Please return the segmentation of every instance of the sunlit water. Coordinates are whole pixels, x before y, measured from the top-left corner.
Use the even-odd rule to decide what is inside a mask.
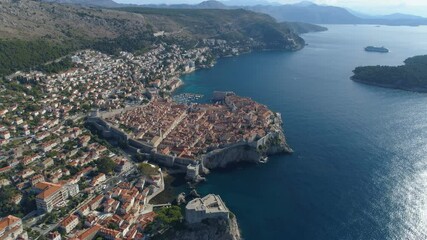
[[[307,34],[303,36],[309,45],[301,51],[292,53],[280,52],[255,53],[233,58],[221,59],[214,68],[199,71],[184,77],[185,85],[179,92],[201,93],[209,97],[213,90],[231,90],[241,95],[250,97],[281,113],[285,123],[284,128],[289,143],[295,151],[294,155],[272,156],[268,164],[246,166],[230,170],[213,172],[208,178],[208,182],[199,187],[199,192],[220,194],[228,206],[237,216],[245,239],[415,239],[427,239],[427,94],[422,94],[362,85],[349,80],[355,67],[361,65],[399,65],[406,58],[414,55],[427,54],[427,27],[328,26],[329,32]],[[362,50],[369,45],[384,45],[392,51],[388,54],[369,53]]]

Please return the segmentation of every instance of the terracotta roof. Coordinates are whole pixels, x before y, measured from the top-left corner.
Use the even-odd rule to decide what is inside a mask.
[[[115,237],[115,238],[119,236],[120,234],[120,232],[116,230],[111,229],[103,227],[100,230],[103,234],[108,236]]]
[[[65,227],[69,225],[69,224],[77,219],[78,219],[78,217],[74,215],[71,215],[69,216],[63,220],[60,224],[60,226]]]
[[[62,185],[46,182],[40,182],[36,184],[35,187],[43,191],[41,193],[37,195],[37,198],[41,199],[45,199],[50,197],[51,196],[55,193],[61,190]]]
[[[19,221],[20,221],[20,219],[14,216],[10,215],[6,217],[4,217],[4,218],[0,220],[0,231],[2,231],[6,229],[8,227],[14,224]]]
[[[101,226],[97,224],[97,225],[94,226],[88,229],[79,235],[77,239],[81,240],[85,240],[86,239],[90,236],[95,235],[101,228]]]
[[[99,195],[97,196],[88,203],[90,205],[91,205],[97,202],[102,201],[103,197],[103,195]]]

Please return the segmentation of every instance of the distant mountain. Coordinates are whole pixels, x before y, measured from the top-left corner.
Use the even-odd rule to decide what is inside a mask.
[[[410,20],[425,20],[425,18],[418,16],[411,15],[407,14],[395,13],[393,14],[387,15],[376,17],[380,19],[397,20],[403,20],[401,19]]]
[[[232,7],[226,5],[221,2],[214,0],[207,0],[209,1],[204,1],[198,4],[147,4],[141,5],[145,7],[156,8],[160,8],[179,9],[231,9]]]
[[[110,8],[121,7],[124,5],[115,2],[112,0],[41,0],[42,2],[46,2],[64,4],[68,4],[77,5],[88,6],[101,7]]]
[[[230,6],[246,6],[263,5],[280,5],[278,4],[272,3],[268,1],[264,0],[224,0],[220,2],[223,2],[225,5]]]
[[[275,6],[269,5],[260,5],[244,7],[246,9],[271,15],[278,21],[301,22],[316,24],[369,24],[392,25],[408,25],[412,26],[423,25],[427,25],[427,18],[399,13],[382,16],[371,16],[343,8],[339,7],[320,5],[305,1],[300,3]]]
[[[218,1],[213,0],[209,0],[200,3],[196,5],[196,8],[211,9],[224,9],[229,8],[226,5]]]
[[[256,12],[260,12],[268,14],[272,16],[279,21],[302,22],[317,24],[333,24],[337,23],[346,24],[360,23],[361,19],[353,15],[345,9],[337,7],[327,6],[322,6],[314,4],[310,2],[304,2],[296,4],[290,4],[277,6],[265,5],[259,5],[245,8]]]
[[[280,22],[301,22],[315,24],[368,24],[391,25],[407,25],[412,26],[423,25],[427,25],[427,18],[399,13],[381,16],[373,16],[357,12],[352,10],[339,7],[320,5],[315,4],[309,1],[305,1],[298,3],[285,5],[270,3],[264,0],[226,0],[222,1],[212,0],[208,0],[197,4],[146,4],[141,6],[152,8],[192,9],[233,9],[244,8],[244,9],[267,14],[273,17]],[[137,5],[121,4],[117,3],[112,0],[39,0],[45,2],[51,2],[65,4],[70,4],[86,6],[91,6],[107,8],[116,8],[133,6]]]
[[[292,4],[295,6],[302,7],[306,7],[316,5],[312,2],[308,1],[303,1],[298,3]]]

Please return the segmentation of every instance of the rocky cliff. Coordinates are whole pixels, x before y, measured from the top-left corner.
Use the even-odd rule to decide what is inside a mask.
[[[281,130],[277,132],[271,133],[262,139],[255,142],[245,143],[241,143],[225,148],[216,150],[211,152],[204,156],[203,161],[203,166],[209,169],[223,168],[230,164],[241,162],[259,162],[263,156],[270,155],[285,153],[292,153],[293,151],[289,146],[286,141],[285,136]]]
[[[237,217],[232,216],[229,220],[219,219],[208,219],[198,224],[194,224],[186,227],[182,229],[175,229],[170,232],[166,235],[164,235],[165,239],[184,240],[240,240],[241,238],[240,232],[236,218]]]

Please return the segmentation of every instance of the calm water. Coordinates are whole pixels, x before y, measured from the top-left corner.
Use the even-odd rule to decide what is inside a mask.
[[[304,50],[292,53],[276,52],[255,53],[234,58],[223,59],[212,69],[199,71],[184,78],[186,85],[180,91],[210,95],[213,90],[231,90],[265,104],[275,111],[281,112],[285,122],[285,132],[289,142],[295,151],[293,155],[271,157],[269,163],[264,165],[250,165],[231,170],[216,172],[210,175],[207,183],[200,186],[199,192],[220,194],[232,211],[237,215],[245,239],[364,239],[427,239],[427,95],[397,90],[385,89],[358,84],[349,80],[352,70],[359,65],[398,65],[409,56],[427,54],[427,27],[418,27],[329,26],[328,32],[303,35],[309,45]],[[361,50],[368,45],[384,45],[392,51],[388,54],[368,53]]]

